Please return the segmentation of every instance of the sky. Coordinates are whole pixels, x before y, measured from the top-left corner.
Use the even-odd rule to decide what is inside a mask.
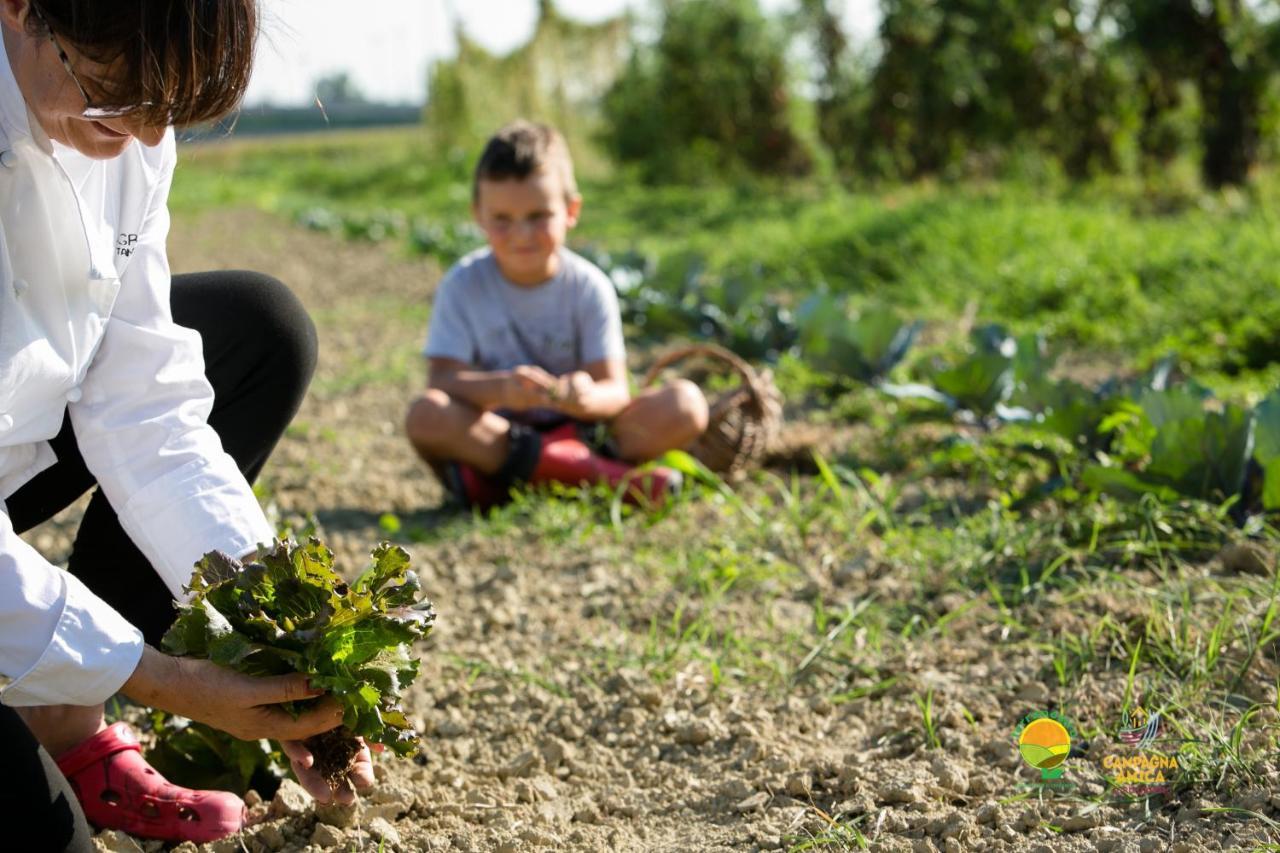
[[[302,104],[311,102],[315,80],[345,70],[365,97],[380,101],[421,103],[425,96],[427,69],[433,60],[451,55],[453,48],[451,19],[460,18],[470,36],[492,51],[505,52],[517,47],[530,35],[535,21],[536,0],[370,0],[355,5],[348,0],[268,0],[264,5],[263,33],[247,103]],[[567,15],[585,21],[595,21],[612,16],[627,7],[641,8],[641,0],[557,0],[558,8]],[[855,36],[867,37],[875,27],[877,0],[839,0],[847,26]],[[761,0],[763,8],[774,10],[791,6],[794,0]]]

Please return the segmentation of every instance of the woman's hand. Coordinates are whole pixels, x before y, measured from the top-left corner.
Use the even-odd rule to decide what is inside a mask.
[[[314,757],[301,740],[281,741],[282,749],[291,762],[294,772],[303,788],[319,803],[335,802],[348,806],[356,800],[356,791],[368,790],[374,783],[374,774],[370,747],[360,738],[361,747],[353,769],[347,776],[348,784],[336,791],[332,790],[328,783],[314,767]]]
[[[311,691],[303,674],[263,677],[243,675],[206,660],[169,656],[147,645],[137,668],[121,689],[130,697],[142,703],[210,725],[243,740],[271,739],[280,741],[301,740],[330,730],[341,724],[344,713],[335,699],[325,698],[304,710],[296,719],[278,705],[284,702],[313,699],[323,695],[323,691]]]
[[[503,406],[514,411],[526,411],[532,409],[549,407],[553,405],[553,396],[557,388],[557,379],[538,366],[522,365],[513,369],[508,375],[503,395]]]

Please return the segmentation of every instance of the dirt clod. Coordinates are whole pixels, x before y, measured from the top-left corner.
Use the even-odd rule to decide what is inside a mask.
[[[122,832],[111,830],[107,830],[94,837],[94,847],[105,853],[143,853],[143,848],[133,838]]]
[[[266,851],[277,851],[283,849],[287,842],[282,821],[273,821],[253,826],[250,832],[252,839]]]
[[[1096,828],[1102,824],[1102,814],[1097,810],[1084,814],[1073,815],[1065,819],[1061,825],[1064,832],[1079,832]]]
[[[1260,545],[1247,542],[1239,542],[1226,545],[1218,555],[1224,569],[1230,573],[1266,576],[1271,572],[1271,568],[1275,563],[1275,556]]]
[[[330,786],[331,790],[339,790],[348,785],[347,776],[354,768],[361,749],[359,741],[345,727],[339,727],[307,739],[304,743],[314,756],[314,767]]]
[[[371,835],[389,845],[394,845],[398,846],[402,843],[400,834],[394,826],[385,819],[379,817],[371,820],[366,823],[365,827]]]
[[[295,817],[305,814],[311,805],[311,797],[298,783],[290,779],[286,779],[282,782],[271,803],[270,814],[274,817]]]
[[[315,811],[318,820],[323,823],[341,829],[347,829],[356,825],[360,812],[360,808],[358,804],[345,805],[337,803],[316,804]]]
[[[912,786],[890,785],[879,790],[877,796],[880,801],[886,804],[908,804],[918,802],[921,794]]]
[[[499,774],[503,779],[518,778],[524,778],[533,774],[538,768],[540,764],[540,756],[535,752],[531,750],[520,753],[508,764],[500,770]]]
[[[957,794],[964,794],[968,792],[969,786],[969,776],[960,765],[944,758],[939,757],[934,759],[931,765],[931,769],[940,787]]]
[[[345,842],[345,834],[339,829],[324,823],[318,823],[311,836],[311,843],[325,849],[337,847]]]

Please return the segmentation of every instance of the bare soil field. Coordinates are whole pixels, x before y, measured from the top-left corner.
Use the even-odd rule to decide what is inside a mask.
[[[1257,759],[1277,726],[1275,649],[1247,661],[1234,693],[1261,704],[1240,727],[1238,711],[1197,709],[1197,719],[1219,721],[1228,747],[1250,757],[1246,772],[1224,758],[1217,765],[1232,784],[1201,784],[1158,798],[1108,797],[1103,760],[1131,749],[1113,738],[1129,684],[1128,661],[1105,642],[1082,650],[1102,622],[1121,636],[1150,612],[1155,588],[1173,582],[1192,613],[1217,577],[1271,586],[1211,554],[1161,576],[1120,554],[1109,582],[1047,592],[1032,604],[1018,606],[944,582],[963,557],[929,549],[885,549],[881,523],[835,526],[825,514],[805,515],[813,479],[779,471],[743,485],[740,502],[710,493],[653,519],[631,516],[618,523],[580,500],[533,497],[485,521],[443,507],[441,491],[401,438],[401,414],[422,380],[419,350],[438,269],[371,244],[342,243],[246,210],[177,218],[171,243],[174,270],[249,268],[274,274],[294,288],[316,318],[323,348],[314,390],[263,477],[261,493],[283,524],[300,530],[310,514],[341,564],[357,573],[378,540],[394,537],[408,548],[440,616],[407,707],[424,737],[417,760],[379,759],[379,786],[355,809],[316,808],[288,783],[272,802],[254,806],[261,824],[207,850],[622,851],[884,850],[889,851],[1189,851],[1263,847],[1280,841],[1280,757]],[[1026,713],[1057,708],[1080,729],[1061,790],[1046,784],[1019,756],[1014,733]],[[867,427],[794,424],[792,441],[840,449],[880,441]],[[32,534],[53,559],[64,554],[75,509]],[[104,833],[105,849],[130,850],[128,839]]]

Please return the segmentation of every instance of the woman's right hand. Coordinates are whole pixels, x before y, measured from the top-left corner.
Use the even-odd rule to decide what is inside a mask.
[[[137,669],[120,690],[136,701],[210,725],[243,740],[301,740],[332,729],[342,723],[343,711],[335,699],[325,698],[303,711],[296,719],[278,705],[284,702],[311,699],[323,695],[323,691],[311,691],[304,674],[258,677],[238,673],[207,660],[173,657],[146,645]]]
[[[526,411],[531,409],[551,407],[553,403],[553,394],[558,386],[557,379],[540,367],[529,365],[523,365],[515,368],[509,372],[504,393],[503,406],[514,411]]]

